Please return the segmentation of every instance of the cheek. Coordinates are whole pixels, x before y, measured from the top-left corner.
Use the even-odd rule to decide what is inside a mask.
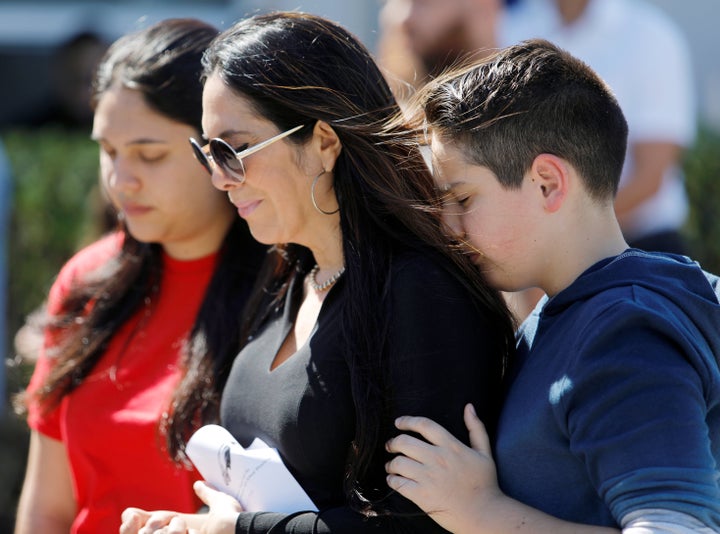
[[[462,230],[471,244],[477,248],[482,249],[491,250],[500,247],[508,238],[508,225],[511,224],[512,215],[491,205],[487,205],[480,207],[476,205],[472,208],[462,213],[459,219]]]
[[[104,186],[107,187],[110,185],[111,174],[112,172],[112,162],[109,156],[103,153],[101,153],[99,160],[99,169],[100,179]]]

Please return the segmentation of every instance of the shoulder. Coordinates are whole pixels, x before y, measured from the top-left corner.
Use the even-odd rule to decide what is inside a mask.
[[[111,259],[118,256],[122,248],[123,242],[123,234],[119,232],[114,232],[105,236],[80,250],[69,259],[63,267],[61,272],[73,272],[79,274],[90,272],[105,264]]]
[[[391,293],[396,297],[408,298],[412,300],[421,299],[445,298],[460,295],[464,295],[469,301],[470,295],[462,283],[459,275],[454,273],[454,267],[449,260],[434,252],[404,251],[394,258],[391,273]]]
[[[542,310],[540,320],[546,325],[554,325],[563,332],[564,339],[575,339],[578,344],[592,344],[601,341],[613,344],[625,344],[649,333],[665,339],[683,337],[696,344],[714,340],[720,331],[720,305],[712,283],[714,277],[702,271],[698,264],[687,257],[629,249],[618,256],[604,260],[584,273],[570,286],[550,299]]]
[[[398,327],[405,325],[410,329],[416,331],[425,328],[432,331],[444,330],[458,333],[472,331],[479,335],[485,332],[493,317],[462,281],[461,274],[453,272],[455,268],[450,260],[431,253],[407,252],[396,258],[393,264],[389,289],[391,310],[390,315],[393,324]]]
[[[123,233],[116,232],[107,235],[82,249],[70,258],[60,270],[51,290],[51,294],[64,293],[73,285],[86,279],[114,258],[118,256],[122,248],[123,240]]]

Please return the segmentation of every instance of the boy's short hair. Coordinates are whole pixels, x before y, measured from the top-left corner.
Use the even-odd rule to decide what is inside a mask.
[[[545,40],[533,39],[501,50],[493,56],[480,62],[448,72],[429,84],[419,97],[428,125],[440,138],[457,146],[472,164],[488,167],[505,188],[519,188],[524,175],[538,154],[549,153],[567,160],[580,174],[590,195],[597,200],[613,199],[617,190],[627,147],[627,123],[616,99],[604,81],[585,63]]]

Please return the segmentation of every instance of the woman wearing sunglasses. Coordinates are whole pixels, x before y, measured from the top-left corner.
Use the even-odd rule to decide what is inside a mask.
[[[16,533],[118,532],[121,511],[130,504],[194,511],[201,505],[191,487],[198,474],[181,465],[184,441],[200,423],[216,420],[221,389],[239,345],[239,319],[266,249],[253,240],[244,221],[237,218],[225,195],[213,188],[203,167],[194,160],[186,139],[201,132],[201,55],[218,30],[198,20],[168,20],[117,41],[102,60],[94,80],[94,120],[92,136],[100,146],[101,183],[119,215],[120,229],[81,251],[64,266],[49,294],[44,346],[26,396],[32,433],[27,472],[17,519]]]
[[[170,511],[126,510],[121,532],[184,532],[187,527],[205,532],[279,533],[440,532],[429,517],[385,485],[385,440],[394,434],[393,417],[405,413],[432,414],[463,436],[462,406],[474,398],[487,424],[494,421],[503,365],[513,347],[513,323],[501,297],[488,287],[467,256],[456,253],[443,233],[436,190],[412,132],[388,121],[400,112],[386,83],[367,51],[345,30],[323,19],[305,14],[277,13],[243,20],[214,40],[204,58],[203,131],[209,142],[192,141],[196,155],[210,173],[215,186],[226,193],[258,242],[274,246],[261,271],[243,326],[244,347],[235,359],[221,402],[221,422],[244,447],[258,437],[279,451],[283,461],[319,510],[286,514],[267,511],[243,511],[241,504],[199,482],[196,491],[210,507],[209,515],[186,516]]]

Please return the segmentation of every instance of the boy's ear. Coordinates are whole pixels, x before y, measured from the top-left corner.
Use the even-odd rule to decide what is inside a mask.
[[[566,161],[556,156],[549,154],[540,154],[534,160],[531,168],[531,172],[533,179],[536,183],[542,196],[544,208],[550,212],[557,212],[563,204],[568,194],[570,183],[570,169]]]
[[[332,171],[335,165],[335,162],[342,149],[342,144],[335,131],[329,124],[321,120],[317,120],[314,126],[313,135],[314,139],[318,144],[321,159],[323,164],[323,168],[328,171]]]

